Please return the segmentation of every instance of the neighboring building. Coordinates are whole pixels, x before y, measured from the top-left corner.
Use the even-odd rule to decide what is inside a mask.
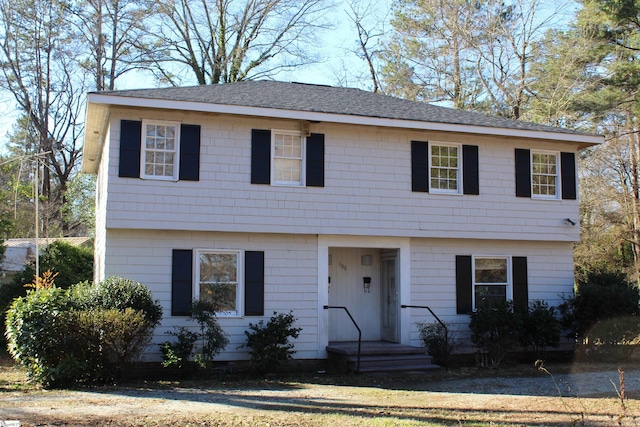
[[[295,343],[296,359],[325,358],[327,342],[354,340],[358,334],[342,310],[325,310],[326,305],[347,307],[361,327],[363,339],[420,345],[416,322],[433,322],[427,310],[400,307],[406,305],[428,306],[446,322],[466,328],[470,311],[488,299],[513,299],[518,306],[537,298],[556,305],[573,290],[573,244],[579,240],[576,153],[581,149],[604,141],[600,136],[439,107],[346,88],[264,81],[193,87],[101,92],[88,95],[83,170],[97,175],[95,280],[118,274],[147,284],[164,308],[164,319],[157,331],[156,343],[174,325],[185,325],[192,299],[215,296],[226,308],[218,317],[231,341],[220,360],[248,359],[247,349],[238,349],[248,325],[270,317],[275,312],[293,312],[302,331]]]
[[[0,284],[6,284],[11,282],[14,276],[23,271],[26,265],[30,262],[35,261],[36,253],[36,244],[34,238],[16,238],[4,240],[4,244],[6,249],[4,258],[0,264]],[[74,246],[80,246],[88,243],[92,238],[86,237],[69,237],[65,238],[38,238],[38,250],[43,251],[47,246],[55,241],[61,241]]]

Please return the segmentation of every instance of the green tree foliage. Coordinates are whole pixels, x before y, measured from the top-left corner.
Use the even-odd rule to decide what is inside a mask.
[[[128,365],[138,357],[150,341],[153,330],[161,319],[162,309],[157,301],[153,301],[151,293],[145,286],[131,280],[112,277],[106,281],[93,285],[86,282],[74,285],[66,290],[57,287],[43,288],[29,292],[27,296],[16,299],[9,309],[6,320],[8,349],[12,357],[26,368],[31,379],[48,387],[56,387],[76,383],[88,383],[110,381],[121,376]]]
[[[7,155],[0,155],[0,217],[12,223],[11,229],[5,236],[6,238],[29,237],[34,237],[35,211],[33,203],[34,199],[34,184],[33,180],[34,164],[30,159],[24,156],[22,150],[18,150],[10,144]]]
[[[7,237],[12,227],[12,223],[8,220],[4,219],[0,216],[0,264],[3,262],[6,250],[6,245],[5,247],[4,241]],[[1,268],[0,271],[1,273]]]
[[[547,31],[542,39],[534,41],[533,50],[535,57],[530,68],[531,78],[527,86],[531,96],[523,111],[523,120],[572,129],[593,132],[597,131],[596,127],[604,112],[600,109],[585,108],[592,98],[592,92],[601,89],[602,78],[591,65],[601,59],[602,52],[590,37],[585,37],[576,27],[566,30],[553,29]]]
[[[393,5],[394,18],[391,22],[394,30],[388,45],[387,60],[383,72],[386,93],[393,94],[406,98],[434,102],[445,102],[458,109],[468,109],[482,111],[515,119],[520,118],[531,97],[528,86],[533,80],[531,73],[532,64],[536,58],[534,42],[542,37],[546,27],[552,23],[553,16],[543,16],[542,11],[546,4],[540,0],[529,1],[515,0],[506,2],[498,0],[467,1],[463,0],[448,1],[442,0],[396,0]]]
[[[58,274],[55,280],[57,286],[65,289],[76,283],[92,280],[93,274],[93,249],[82,246],[75,246],[62,241],[54,241],[41,251],[39,265],[41,271],[45,271],[49,270]],[[13,282],[17,285],[21,286],[32,282],[35,274],[35,262],[30,262],[23,271],[14,278]]]
[[[608,353],[617,346],[634,342],[640,334],[640,291],[636,285],[628,280],[625,274],[613,271],[599,270],[601,271],[589,271],[578,275],[577,279],[575,296],[565,301],[560,307],[563,325],[584,349],[597,349]]]
[[[93,276],[93,250],[83,247],[70,245],[60,241],[55,241],[45,248],[40,255],[40,272],[50,271],[58,274],[55,278],[55,283],[58,288],[65,289],[74,284],[91,280]],[[35,275],[35,263],[32,262],[26,266],[24,270],[13,278],[11,283],[0,286],[0,316],[4,320],[5,314],[12,302],[15,298],[25,296],[27,292],[26,284],[32,283]],[[0,345],[4,345],[4,321],[0,325]]]
[[[640,74],[640,3],[635,0],[585,0],[575,22],[580,35],[593,46],[592,50],[597,53],[587,66],[599,79],[598,86],[586,92],[577,106],[579,110],[592,112],[597,118],[598,130],[605,134],[607,142],[604,146],[591,150],[583,161],[584,183],[581,188],[583,225],[586,232],[584,241],[578,251],[580,266],[587,267],[593,265],[611,270],[625,270],[635,279],[640,279],[640,171],[639,167],[640,133],[638,126]],[[602,245],[610,251],[598,249]]]

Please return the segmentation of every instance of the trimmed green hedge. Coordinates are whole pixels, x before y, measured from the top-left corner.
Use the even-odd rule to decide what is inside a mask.
[[[27,296],[15,299],[8,311],[6,322],[8,349],[13,358],[26,368],[31,379],[47,387],[55,387],[78,383],[89,383],[113,381],[121,376],[128,364],[136,359],[149,343],[154,329],[161,320],[162,310],[159,304],[153,301],[151,293],[144,285],[127,279],[113,277],[94,285],[86,282],[74,285],[67,290],[55,287],[28,292]]]

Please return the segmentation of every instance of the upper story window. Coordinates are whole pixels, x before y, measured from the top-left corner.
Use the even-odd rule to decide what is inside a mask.
[[[152,121],[144,120],[142,126],[142,145],[141,168],[142,172],[141,177],[154,179],[177,180],[178,176],[179,155],[180,125],[176,122]]]
[[[462,186],[461,183],[461,149],[458,145],[435,143],[429,144],[429,167],[430,185],[432,193],[441,193],[460,194]]]
[[[196,263],[196,279],[193,294],[195,299],[211,303],[219,315],[226,316],[241,316],[242,298],[240,255],[238,251],[197,250]]]
[[[488,306],[497,302],[504,302],[512,298],[512,293],[510,277],[509,257],[485,257],[477,256],[473,258],[473,308],[476,309],[484,306]]]
[[[284,186],[324,187],[324,165],[325,139],[324,134],[316,133],[311,133],[305,137],[299,131],[285,130],[251,129],[251,174],[250,183],[255,184],[266,184]]]
[[[531,151],[531,171],[532,197],[547,198],[558,198],[558,178],[559,174],[558,161],[558,154],[550,152],[541,152]]]
[[[577,174],[575,153],[515,148],[515,192],[517,197],[553,200],[558,199],[577,200]]]
[[[272,135],[272,166],[272,184],[281,185],[304,185],[304,160],[305,148],[304,139],[299,133],[273,130]]]

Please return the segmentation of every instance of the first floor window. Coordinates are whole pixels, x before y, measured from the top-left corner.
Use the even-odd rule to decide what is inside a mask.
[[[476,256],[473,260],[473,286],[474,308],[485,307],[497,302],[504,302],[511,299],[511,289],[509,257],[484,257]]]
[[[143,121],[142,144],[142,151],[141,161],[142,177],[147,178],[173,180],[177,179],[178,174],[179,133],[180,127],[178,123],[173,122],[151,121]]]
[[[304,150],[303,137],[298,133],[279,131],[273,131],[272,135],[273,141],[273,149],[272,156],[273,172],[272,183],[283,185],[304,185],[303,178],[303,164]]]
[[[558,168],[558,156],[556,153],[532,152],[531,159],[532,163],[531,167],[532,197],[557,198]]]
[[[194,295],[197,300],[210,304],[216,312],[222,315],[241,315],[241,293],[240,262],[239,251],[198,250],[196,260],[196,289],[194,289]]]
[[[460,179],[461,164],[460,157],[461,150],[459,146],[455,145],[439,145],[437,142],[429,145],[430,150],[429,165],[430,186],[433,192],[450,193],[456,194],[460,193],[461,186]]]

